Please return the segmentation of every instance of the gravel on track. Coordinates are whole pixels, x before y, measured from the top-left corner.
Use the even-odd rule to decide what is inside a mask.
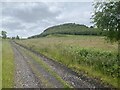
[[[39,83],[36,78],[34,74],[31,70],[31,69],[28,65],[26,61],[26,57],[25,59],[24,57],[19,51],[16,47],[16,45],[12,45],[13,47],[14,54],[15,60],[15,81],[14,79],[15,84],[14,88],[39,88],[40,84],[39,86]]]

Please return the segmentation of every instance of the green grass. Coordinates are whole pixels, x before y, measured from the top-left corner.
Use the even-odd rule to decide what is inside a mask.
[[[71,46],[85,48],[95,49],[105,51],[111,51],[115,52],[114,51],[116,52],[118,48],[116,47],[118,47],[116,43],[112,44],[109,42],[108,44],[107,41],[106,42],[105,37],[97,36],[92,36],[76,35],[60,35],[56,34],[58,35],[50,35],[46,37],[33,39],[24,40],[18,41],[22,43],[23,42],[27,43],[24,45],[31,43],[31,45],[28,45],[32,48],[36,47],[40,47],[42,48],[45,44],[45,47],[49,45],[49,46],[58,45]]]
[[[118,71],[117,54],[117,45],[116,43],[112,44],[108,42],[103,38],[105,37],[95,36],[79,36],[69,35],[63,36],[56,35],[52,36],[48,36],[43,38],[33,39],[24,40],[18,41],[17,42],[38,52],[43,54],[52,59],[63,64],[79,73],[81,71],[85,72],[88,76],[98,78],[98,79],[104,81],[102,82],[108,83],[114,86],[114,87],[118,87],[117,81]]]
[[[64,85],[64,88],[71,88],[73,87],[68,84],[59,76],[51,69],[50,68],[48,65],[37,56],[33,53],[27,50],[22,48],[23,52],[24,50],[23,54],[24,52],[31,57],[37,62],[44,68],[46,69],[44,70],[46,70],[58,80]],[[46,82],[43,82],[46,83],[47,82],[48,84],[49,82],[45,80]],[[38,72],[37,75],[39,75]],[[40,76],[41,76],[41,75],[40,74]]]
[[[44,77],[42,74],[43,73],[38,72],[34,66],[34,64],[33,66],[31,62],[29,62],[29,64],[34,72],[38,77],[41,81],[42,83],[40,84],[44,84],[42,85],[50,88],[54,88],[54,86],[45,78]],[[25,50],[25,52],[26,52],[26,51]]]
[[[0,90],[2,89],[2,41],[0,37]]]
[[[9,41],[7,40],[3,40],[2,43],[2,88],[13,88],[14,82],[14,57],[13,53],[12,48]]]

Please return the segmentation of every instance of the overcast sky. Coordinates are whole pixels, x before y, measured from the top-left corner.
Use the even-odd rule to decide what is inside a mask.
[[[0,4],[2,8],[2,13],[0,14],[0,18],[2,18],[2,26],[1,30],[5,30],[8,32],[8,36],[12,37],[13,36],[19,35],[21,37],[27,37],[33,35],[39,34],[48,27],[65,23],[71,23],[84,24],[88,26],[92,25],[90,24],[91,20],[90,20],[93,10],[92,2],[39,2],[35,3],[29,2],[4,2]]]

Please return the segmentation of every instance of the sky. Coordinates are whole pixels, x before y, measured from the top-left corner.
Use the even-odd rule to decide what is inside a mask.
[[[42,33],[43,31],[49,27],[56,25],[67,23],[72,23],[83,24],[88,26],[92,26],[91,19],[90,19],[93,13],[93,9],[92,2],[9,2],[8,1],[0,3],[1,8],[0,9],[1,13],[0,16],[1,20],[2,20],[0,29],[3,30],[7,31],[9,37],[13,37],[17,35],[18,35],[21,37],[27,37],[38,34]]]

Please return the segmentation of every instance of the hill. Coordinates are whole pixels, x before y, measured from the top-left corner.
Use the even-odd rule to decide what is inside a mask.
[[[96,36],[101,35],[103,35],[102,31],[92,27],[88,27],[84,25],[77,24],[73,23],[68,23],[64,24],[58,25],[51,27],[50,27],[45,30],[40,34],[29,37],[30,38],[34,38],[43,37],[49,35],[58,34],[62,34],[77,35],[98,35]]]

